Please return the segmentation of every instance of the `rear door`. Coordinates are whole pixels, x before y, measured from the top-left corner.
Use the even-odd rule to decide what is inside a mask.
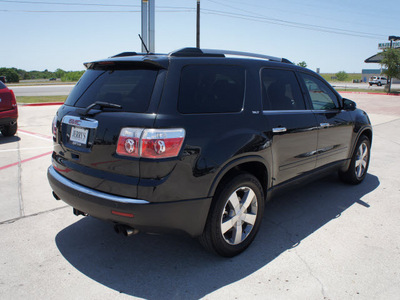
[[[316,160],[317,136],[318,138],[317,123],[314,114],[307,108],[296,76],[294,72],[290,70],[271,69],[266,68],[261,71],[263,106],[263,116],[268,123],[270,132],[265,133],[272,137],[273,173],[273,184],[276,185],[294,177],[301,175],[315,168]]]
[[[309,99],[312,105],[312,110],[316,117],[319,129],[317,152],[317,168],[331,163],[343,160],[349,157],[350,146],[353,127],[350,112],[343,110],[340,106],[339,99],[329,86],[320,79],[310,74],[300,73],[306,91],[306,95]]]

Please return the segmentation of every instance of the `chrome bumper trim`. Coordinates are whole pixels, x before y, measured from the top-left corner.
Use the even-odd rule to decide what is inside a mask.
[[[48,171],[51,176],[62,184],[67,186],[81,193],[88,194],[106,200],[127,204],[149,204],[150,202],[143,200],[124,197],[109,194],[92,189],[85,187],[74,182],[68,179],[61,175],[55,170],[53,166],[50,166]]]

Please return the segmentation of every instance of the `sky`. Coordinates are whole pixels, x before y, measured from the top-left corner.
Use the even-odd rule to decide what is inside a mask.
[[[201,48],[231,50],[251,52],[286,58],[295,63],[305,61],[310,69],[320,68],[321,73],[335,73],[339,71],[350,73],[360,73],[363,68],[375,69],[381,67],[377,64],[365,64],[364,60],[378,52],[378,43],[387,42],[389,35],[400,36],[400,0],[371,1],[329,0],[249,0],[245,1],[233,0],[201,0],[201,27],[200,42]],[[141,43],[138,37],[141,30],[140,0],[0,0],[0,19],[2,24],[0,54],[0,67],[14,67],[27,70],[54,71],[58,68],[68,71],[73,70],[84,70],[83,63],[108,57],[124,51],[141,51]],[[185,47],[194,47],[196,42],[196,0],[155,0],[155,52],[166,53]]]

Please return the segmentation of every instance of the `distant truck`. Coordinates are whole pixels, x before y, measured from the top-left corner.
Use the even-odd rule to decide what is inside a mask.
[[[371,77],[369,81],[369,85],[371,86],[375,84],[378,86],[387,85],[388,83],[388,81],[386,77],[378,76],[375,76]]]

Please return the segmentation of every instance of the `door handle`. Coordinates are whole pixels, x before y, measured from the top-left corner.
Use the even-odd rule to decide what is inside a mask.
[[[272,129],[273,133],[282,133],[287,131],[288,130],[284,127],[277,127],[279,128],[274,128]]]
[[[320,123],[320,127],[323,128],[327,128],[331,126],[331,124],[329,123]]]

